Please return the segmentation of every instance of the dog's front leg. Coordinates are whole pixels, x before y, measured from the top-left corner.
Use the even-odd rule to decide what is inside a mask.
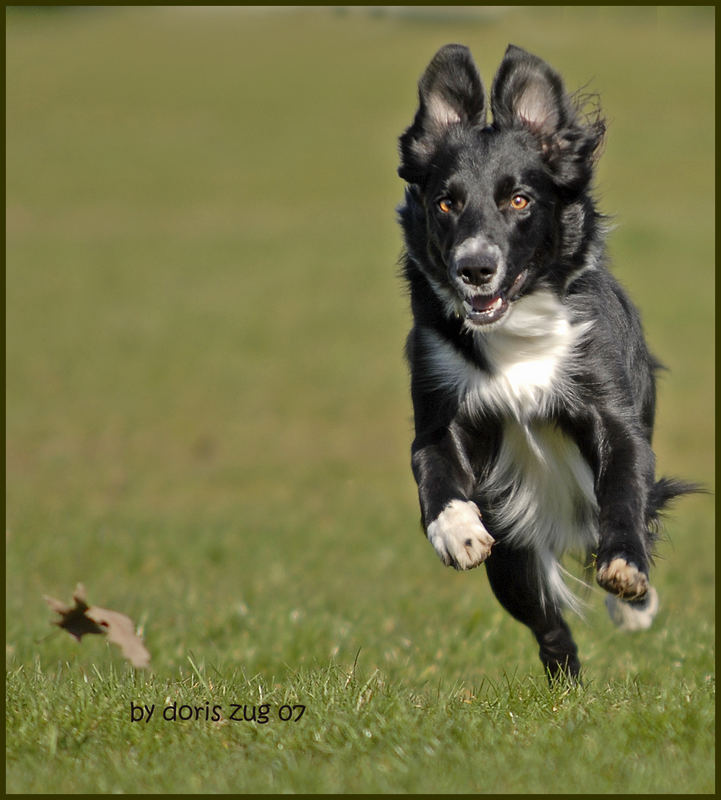
[[[475,482],[469,467],[464,465],[465,457],[458,442],[448,429],[423,437],[417,437],[412,448],[412,468],[418,487],[423,525],[428,538],[444,564],[460,570],[471,569],[481,564],[489,556],[494,540],[483,524],[480,511],[476,503],[469,499]]]
[[[599,527],[600,539],[596,562],[598,583],[609,592],[627,600],[640,600],[648,593],[649,539],[645,515],[649,489],[653,482],[654,458],[649,445],[641,433],[619,420],[605,421],[605,438],[608,448],[597,486],[599,506]]]

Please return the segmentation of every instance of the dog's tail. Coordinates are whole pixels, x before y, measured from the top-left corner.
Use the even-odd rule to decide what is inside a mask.
[[[668,504],[680,496],[693,493],[707,493],[706,489],[700,484],[684,481],[674,478],[662,477],[654,483],[648,498],[647,513],[647,522],[651,531],[655,533],[659,528],[662,514]]]

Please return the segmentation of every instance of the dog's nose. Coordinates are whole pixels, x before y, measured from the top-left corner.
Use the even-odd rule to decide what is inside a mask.
[[[466,284],[472,286],[482,286],[490,282],[496,273],[498,268],[498,261],[491,255],[476,255],[474,258],[462,259],[457,263],[457,272],[462,281]]]

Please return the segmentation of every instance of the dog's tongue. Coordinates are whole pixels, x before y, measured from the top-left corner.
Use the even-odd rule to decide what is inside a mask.
[[[480,296],[476,295],[471,300],[471,305],[474,312],[485,312],[496,306],[498,303],[502,302],[500,295],[489,296]]]

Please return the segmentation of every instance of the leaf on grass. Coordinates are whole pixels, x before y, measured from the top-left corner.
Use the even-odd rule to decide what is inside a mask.
[[[123,655],[134,667],[148,667],[150,656],[141,639],[135,632],[132,620],[124,614],[115,611],[87,605],[85,590],[83,584],[78,584],[73,595],[75,606],[69,606],[56,599],[47,596],[43,597],[51,609],[61,615],[61,619],[53,623],[66,630],[79,641],[84,634],[105,634],[109,641],[120,646]]]

